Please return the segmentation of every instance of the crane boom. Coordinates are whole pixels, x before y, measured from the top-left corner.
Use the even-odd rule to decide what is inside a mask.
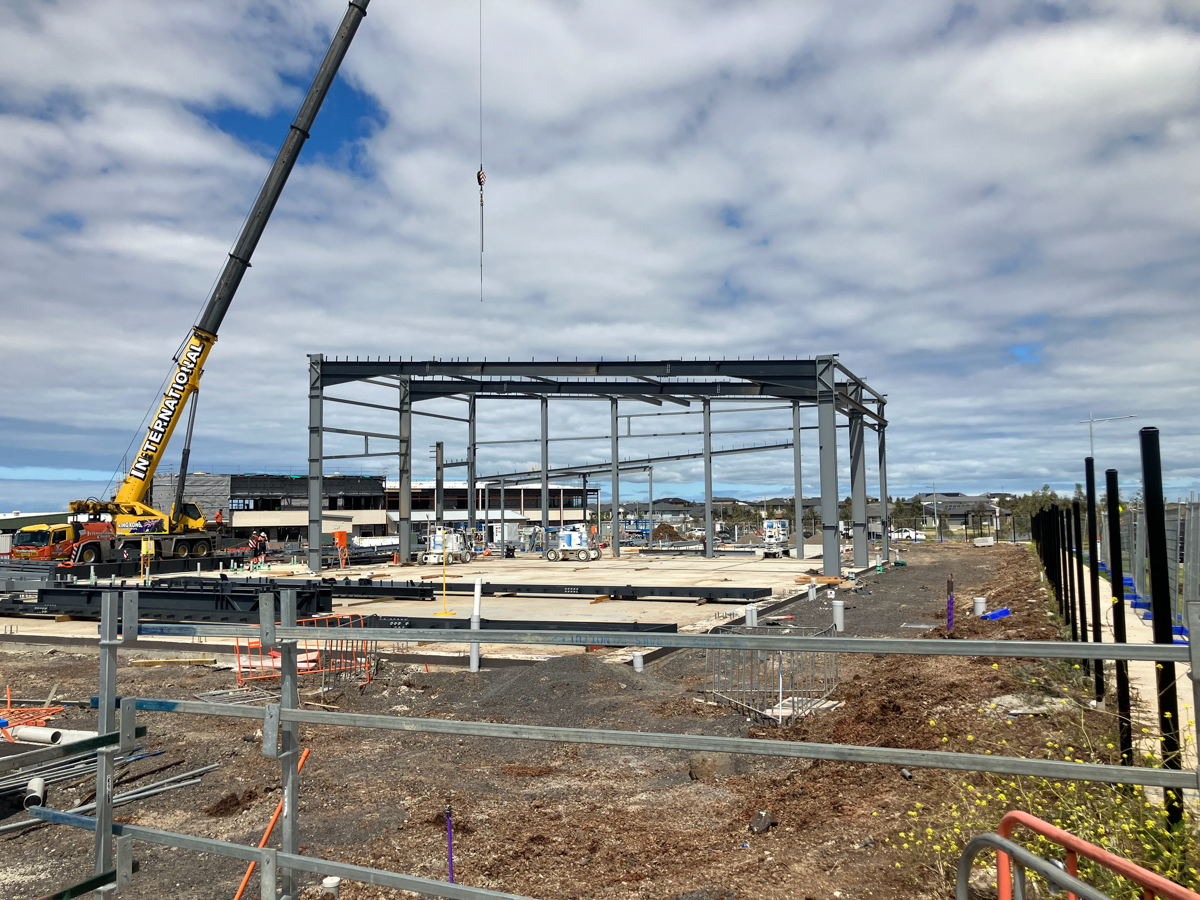
[[[371,0],[349,0],[348,8],[282,145],[199,320],[193,329],[179,358],[159,408],[114,499],[116,505],[142,503],[173,432],[189,399],[197,389],[205,361],[217,338],[217,333],[238,288],[256,247],[311,129],[313,123]],[[72,502],[71,511],[84,511],[94,504]]]

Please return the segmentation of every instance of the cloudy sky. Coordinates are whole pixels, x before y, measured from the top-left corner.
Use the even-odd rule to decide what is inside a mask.
[[[200,471],[302,471],[306,454],[306,354],[487,357],[804,357],[831,352],[889,396],[889,483],[893,495],[925,488],[1015,490],[1081,480],[1089,416],[1138,415],[1097,429],[1098,464],[1138,480],[1137,427],[1161,427],[1166,480],[1176,492],[1200,489],[1197,339],[1200,334],[1200,5],[1180,3],[726,2],[483,2],[483,155],[488,176],[485,301],[480,304],[478,259],[479,3],[374,0],[224,324],[203,382],[192,462]],[[341,0],[143,4],[123,2],[4,4],[0,16],[0,510],[60,508],[68,499],[104,492],[202,305],[344,8]],[[715,470],[722,493],[791,493],[790,453],[729,456]],[[536,435],[536,404],[481,404],[481,439]],[[552,435],[605,434],[604,404],[551,404]],[[417,420],[417,476],[428,473],[425,446],[439,439],[458,457],[466,436],[455,422]],[[696,496],[701,469],[692,461],[656,471],[655,495]],[[483,449],[480,472],[528,468],[535,444]],[[606,459],[605,442],[555,444],[552,464]],[[630,456],[700,449],[697,438],[627,441]],[[723,427],[787,425],[787,412],[723,417]],[[774,436],[754,434],[714,440],[717,447]]]

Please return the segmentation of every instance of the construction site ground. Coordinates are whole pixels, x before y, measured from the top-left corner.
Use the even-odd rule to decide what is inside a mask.
[[[949,897],[946,884],[927,863],[892,844],[914,803],[934,804],[970,774],[916,768],[907,779],[894,767],[342,729],[303,726],[300,743],[312,752],[299,780],[301,853],[443,880],[447,877],[445,805],[453,804],[456,882],[540,898],[660,898],[710,900]],[[1037,755],[1070,724],[1052,715],[1008,723],[986,711],[989,699],[1028,689],[1029,678],[1052,664],[1036,660],[840,655],[839,708],[782,728],[763,724],[704,699],[704,653],[680,650],[638,674],[606,653],[574,653],[529,666],[486,669],[477,674],[447,667],[385,663],[370,685],[346,684],[322,695],[303,677],[300,697],[313,708],[378,714],[966,751],[1002,731],[1012,754]],[[901,554],[908,566],[866,576],[837,594],[846,602],[847,634],[945,639],[946,579],[953,574],[958,598],[955,638],[1056,639],[1060,633],[1032,553],[1022,547],[954,545],[917,545]],[[219,761],[200,784],[118,808],[119,821],[256,845],[279,800],[279,762],[264,758],[256,721],[144,712],[148,746],[166,751],[121,775],[130,786]],[[0,879],[6,897],[33,898],[91,875],[92,834],[64,827],[40,826],[0,840]],[[17,697],[89,697],[98,689],[96,649],[9,643],[0,644],[0,680]],[[129,897],[232,898],[246,867],[235,861],[137,843],[139,865]],[[721,608],[676,602],[601,603],[500,598],[487,601],[484,614],[495,618],[634,617],[696,626]],[[162,653],[122,649],[118,694],[186,699],[235,684],[228,656],[213,666],[131,667],[129,661]],[[734,584],[761,583],[799,595],[780,613],[800,624],[826,624],[831,612],[824,591],[812,603],[794,582],[799,560],[684,560],[708,580],[727,576]],[[672,561],[628,558],[603,567],[558,565],[553,571],[599,583],[617,567],[642,583],[673,583]],[[61,809],[88,801],[95,777],[51,788],[47,804]],[[1010,617],[986,623],[968,615],[974,595],[1013,610]],[[517,581],[503,560],[456,571],[454,576]],[[94,728],[94,711],[70,708],[53,721],[62,727]],[[370,886],[345,883],[342,898],[413,896]],[[757,835],[747,825],[760,810],[770,810],[778,824]],[[0,809],[0,826],[24,816],[11,805]],[[469,598],[451,602],[460,615],[470,615]],[[138,781],[138,775],[177,761],[177,765]],[[258,896],[257,874],[246,896]],[[318,897],[314,881],[304,895]]]

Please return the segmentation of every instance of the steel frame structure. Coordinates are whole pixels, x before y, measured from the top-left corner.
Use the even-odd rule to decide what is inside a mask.
[[[290,900],[299,896],[298,873],[329,875],[449,898],[500,898],[512,895],[300,855],[298,778],[299,724],[379,729],[400,732],[743,754],[932,768],[1179,789],[1196,789],[1199,772],[969,753],[678,734],[511,724],[305,710],[298,707],[297,640],[312,639],[314,630],[296,626],[295,591],[262,594],[259,626],[139,625],[137,591],[121,596],[123,635],[118,639],[118,592],[105,592],[102,602],[97,739],[51,747],[0,761],[0,773],[100,746],[95,817],[38,807],[28,810],[33,818],[95,831],[96,874],[119,870],[118,887],[129,884],[132,840],[259,862],[262,866],[261,897],[275,899],[277,888]],[[111,754],[133,743],[137,710],[189,715],[210,715],[262,721],[263,755],[281,763],[283,796],[280,849],[261,848],[113,822]],[[1027,641],[938,641],[911,639],[721,634],[470,631],[407,630],[408,639],[447,642],[681,647],[779,652],[816,652],[985,657],[1149,660],[1161,663],[1186,662],[1200,672],[1200,642],[1186,646]],[[281,656],[281,702],[259,707],[151,698],[117,697],[117,648],[144,635],[206,636],[233,634],[277,648]],[[1188,624],[1200,634],[1200,598],[1185,603]],[[355,629],[364,640],[390,640],[396,633],[390,629]],[[1200,703],[1200,678],[1193,680],[1193,702]],[[337,640],[336,629],[329,629],[317,638]]]
[[[620,461],[620,400],[688,406],[699,401],[703,422],[703,452],[656,459],[661,462],[698,456],[704,459],[706,556],[713,556],[715,542],[712,495],[712,457],[724,454],[792,447],[798,533],[802,535],[803,508],[800,408],[816,407],[819,448],[823,572],[827,575],[840,575],[840,545],[838,520],[837,415],[844,415],[849,433],[854,565],[860,569],[870,564],[867,537],[865,431],[869,428],[877,433],[883,560],[889,560],[886,470],[886,398],[843,365],[835,354],[792,360],[513,361],[341,359],[309,354],[309,568],[320,572],[321,508],[324,461],[334,459],[396,457],[400,481],[398,518],[401,558],[411,557],[412,416],[423,415],[465,423],[468,427],[466,465],[468,485],[477,485],[477,407],[479,399],[537,399],[540,413],[540,469],[542,526],[549,526],[548,495],[550,474],[595,475],[607,472],[611,480],[613,520],[619,520],[620,470],[630,465],[652,465],[653,460]],[[606,465],[549,469],[549,399],[609,401],[611,458]],[[791,441],[764,446],[715,451],[712,446],[711,401],[752,401],[786,402],[792,409]],[[387,411],[397,415],[396,431],[389,433],[326,426],[324,405],[329,402]],[[397,391],[395,406],[326,395],[328,388],[351,383],[368,383]],[[467,402],[467,417],[450,416],[413,409],[420,401],[455,398]],[[326,433],[363,438],[363,452],[327,455],[323,447]],[[467,526],[474,530],[477,514],[474,491],[468,490]],[[396,450],[371,451],[371,439],[396,443]],[[620,555],[619,529],[614,527],[613,555]],[[798,559],[804,557],[802,536],[798,539]],[[483,480],[507,480],[508,475]]]

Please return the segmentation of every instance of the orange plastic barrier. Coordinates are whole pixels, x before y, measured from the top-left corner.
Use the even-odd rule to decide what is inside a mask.
[[[1143,887],[1143,900],[1152,900],[1157,897],[1166,900],[1200,900],[1200,895],[1138,865],[1105,850],[1028,813],[1018,810],[1009,812],[1003,817],[996,832],[1002,837],[1011,838],[1016,827],[1021,826],[1054,842],[1066,850],[1066,872],[1078,878],[1078,857],[1082,856]],[[998,900],[1012,900],[1011,871],[1007,855],[998,851]],[[1075,900],[1075,895],[1067,892],[1068,900]]]
[[[302,640],[297,643],[297,674],[335,674],[341,677],[358,676],[361,684],[369,683],[373,676],[376,644],[346,635],[333,640]],[[238,686],[245,686],[248,682],[280,678],[281,654],[276,650],[263,651],[260,640],[236,638],[238,664],[236,670]],[[298,620],[297,626],[304,627],[351,630],[364,627],[364,617],[360,614],[333,614]]]

